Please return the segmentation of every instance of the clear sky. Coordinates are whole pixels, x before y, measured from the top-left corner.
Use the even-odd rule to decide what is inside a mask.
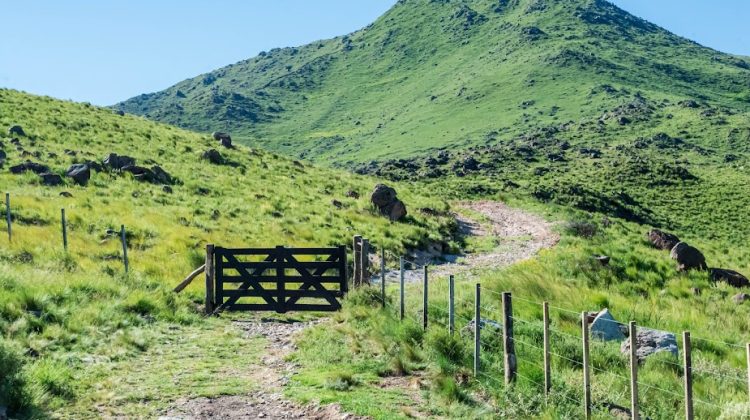
[[[109,105],[139,94],[163,89],[181,80],[254,56],[259,52],[276,47],[293,46],[348,33],[369,24],[394,4],[395,0],[180,0],[0,0],[0,86],[101,105]],[[720,50],[737,54],[750,55],[750,0],[613,0],[621,7],[681,35]]]

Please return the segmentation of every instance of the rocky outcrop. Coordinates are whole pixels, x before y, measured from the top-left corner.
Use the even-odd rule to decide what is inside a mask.
[[[658,229],[652,229],[647,235],[647,239],[652,245],[658,249],[665,250],[670,250],[681,241],[676,235],[670,233],[664,232]]]
[[[220,164],[224,163],[224,159],[222,155],[215,149],[210,149],[206,151],[201,155],[201,158],[207,160],[211,163],[219,165]]]
[[[750,281],[748,278],[736,271],[727,269],[711,268],[710,271],[710,277],[712,281],[717,282],[724,282],[732,286],[737,288],[750,287]]]
[[[61,175],[52,173],[46,172],[39,175],[42,185],[49,186],[57,186],[63,184],[63,180]]]
[[[75,164],[70,166],[66,172],[66,176],[72,179],[76,184],[81,185],[86,185],[90,179],[91,173],[90,168],[85,164]]]
[[[707,267],[704,255],[696,248],[691,246],[684,242],[678,242],[671,251],[671,258],[678,262],[678,271],[686,271],[694,269],[702,270],[706,270]]]
[[[636,355],[639,360],[643,360],[650,355],[661,352],[668,352],[678,357],[677,341],[674,333],[644,328],[638,328],[636,340]],[[630,350],[630,340],[625,340],[621,345],[621,353],[625,354],[629,354]]]
[[[115,170],[121,170],[126,167],[135,165],[135,159],[131,157],[127,156],[120,156],[114,153],[110,153],[104,158],[102,162],[104,166],[110,169]]]
[[[143,182],[147,182],[157,184],[172,184],[172,177],[159,166],[155,165],[149,168],[133,165],[124,167],[121,171],[131,173],[136,180]]]
[[[10,136],[26,136],[26,135],[23,129],[20,125],[12,125],[8,130],[9,137]]]
[[[231,137],[228,133],[220,132],[213,132],[212,135],[213,138],[221,143],[224,147],[228,148],[232,148],[232,141]]]
[[[407,210],[405,204],[397,198],[397,193],[394,189],[384,184],[377,184],[374,189],[371,195],[371,201],[374,206],[378,208],[381,214],[390,218],[390,220],[395,221],[399,220],[407,215]]]
[[[13,166],[9,168],[12,174],[20,174],[29,171],[33,172],[37,174],[41,174],[49,171],[49,166],[38,163],[29,161]]]

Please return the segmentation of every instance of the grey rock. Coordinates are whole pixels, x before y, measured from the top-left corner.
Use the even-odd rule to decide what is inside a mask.
[[[72,178],[77,184],[82,185],[86,185],[90,179],[91,173],[90,168],[85,164],[75,164],[70,166],[66,172],[66,176]]]
[[[480,331],[490,330],[497,331],[502,331],[502,325],[500,322],[490,319],[480,318],[479,327],[480,325]],[[475,329],[476,321],[473,319],[463,327],[461,331],[463,335],[473,335]]]
[[[726,269],[710,268],[710,277],[712,281],[717,282],[725,282],[731,286],[738,288],[750,287],[750,280],[746,277],[738,272],[733,270]]]
[[[696,248],[691,246],[684,242],[679,242],[671,251],[670,255],[673,260],[677,261],[678,265],[678,271],[686,271],[694,269],[702,270],[706,270],[707,267],[704,255]]]
[[[52,173],[46,172],[39,175],[41,179],[42,184],[46,186],[57,186],[63,184],[63,180],[61,175]]]
[[[17,135],[18,136],[26,136],[26,135],[23,129],[20,125],[12,125],[8,130],[8,134],[11,136]]]
[[[626,338],[622,330],[622,325],[616,321],[609,311],[606,308],[601,311],[598,314],[594,319],[590,327],[591,336],[604,341],[613,341],[615,340],[620,341]]]
[[[201,158],[207,160],[210,162],[214,164],[220,164],[224,163],[224,159],[222,155],[215,149],[209,149],[202,154]]]
[[[158,165],[151,166],[151,172],[153,176],[151,181],[160,184],[172,184],[173,180],[170,174],[168,173]]]
[[[70,192],[66,191],[63,191],[58,194],[62,197],[68,198],[72,198],[73,196]]]
[[[24,172],[29,171],[33,172],[37,174],[41,174],[49,171],[49,166],[38,163],[29,161],[26,162],[13,166],[9,168],[12,174],[20,174]]]
[[[658,249],[665,250],[670,250],[681,241],[676,235],[670,233],[664,232],[658,229],[652,229],[647,235],[647,239],[652,245]]]
[[[384,184],[377,184],[374,189],[371,195],[371,201],[376,207],[380,208],[385,206],[391,203],[395,200],[397,195],[396,190]]]
[[[127,156],[120,156],[114,153],[111,153],[105,157],[102,162],[104,166],[114,170],[121,170],[126,167],[135,165],[135,159],[131,157]]]
[[[738,304],[742,304],[749,299],[750,299],[750,294],[744,293],[740,293],[734,296],[733,295],[733,299],[734,303]]]
[[[678,353],[677,341],[675,335],[670,332],[656,330],[644,328],[638,328],[636,342],[637,346],[636,353],[638,359],[643,360],[650,355],[661,352],[668,352],[677,357]],[[630,351],[630,340],[625,340],[621,345],[621,353],[628,355]]]

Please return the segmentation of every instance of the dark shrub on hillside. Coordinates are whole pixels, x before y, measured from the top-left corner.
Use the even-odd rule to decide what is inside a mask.
[[[598,231],[598,224],[588,221],[578,220],[574,220],[566,223],[565,228],[566,233],[575,236],[584,238],[589,239],[596,235]]]

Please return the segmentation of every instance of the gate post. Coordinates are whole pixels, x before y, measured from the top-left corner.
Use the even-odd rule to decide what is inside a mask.
[[[214,265],[214,250],[215,248],[213,244],[207,244],[206,247],[205,272],[205,284],[206,288],[205,299],[205,311],[208,316],[214,311],[214,278],[215,274]]]
[[[353,238],[353,277],[352,282],[355,288],[360,285],[361,275],[361,253],[362,235],[355,235]]]
[[[369,269],[369,239],[364,238],[361,242],[361,250],[360,259],[361,263],[360,276],[360,285],[370,285],[370,280],[368,275]]]

